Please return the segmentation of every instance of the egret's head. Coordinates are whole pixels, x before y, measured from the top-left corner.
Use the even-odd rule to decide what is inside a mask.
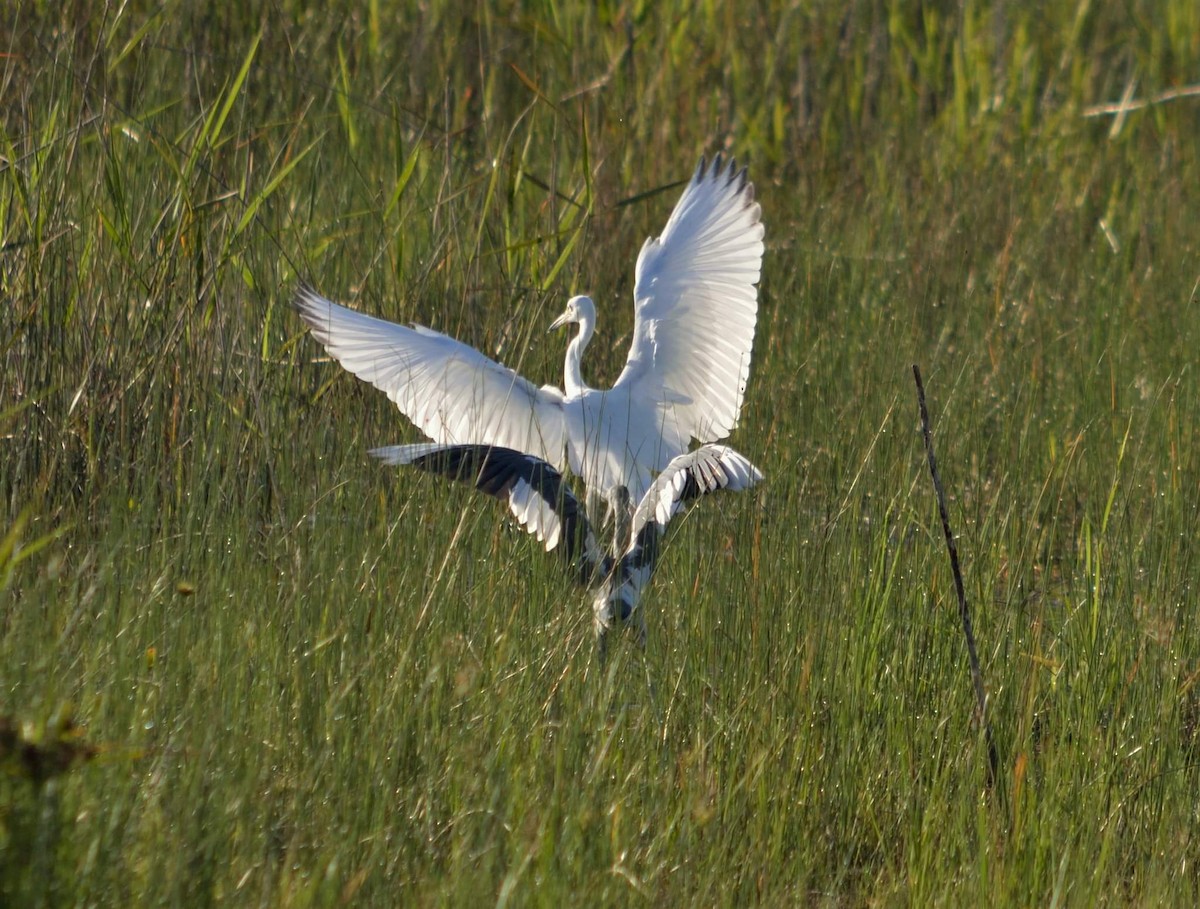
[[[564,312],[550,324],[549,330],[557,329],[569,324],[578,323],[594,323],[595,315],[594,304],[590,297],[581,295],[570,298]]]

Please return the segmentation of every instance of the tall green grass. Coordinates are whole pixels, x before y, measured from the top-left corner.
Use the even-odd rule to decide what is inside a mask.
[[[1154,96],[1198,80],[1200,15],[1194,3],[1062,4],[1032,12],[994,3],[912,5],[882,1],[859,4],[483,4],[468,13],[440,4],[239,7],[19,3],[0,41],[0,712],[31,748],[95,745],[64,771],[33,780],[21,758],[0,754],[0,896],[10,905],[377,904],[1196,904],[1200,642],[1194,615],[1200,473],[1198,100],[1188,97],[1098,116],[1095,105]],[[543,331],[571,292],[593,293],[603,322],[585,369],[598,386],[617,376],[628,344],[635,251],[661,225],[698,156],[726,150],[749,162],[768,232],[753,374],[735,444],[768,474],[758,494],[706,501],[678,524],[648,598],[650,642],[597,665],[586,606],[551,561],[478,496],[369,463],[366,447],[418,438],[385,400],[326,361],[286,305],[298,279],[374,314],[441,328],[542,382],[559,382],[564,341]],[[922,364],[989,691],[1002,772],[990,789],[947,563],[922,451],[910,363]]]

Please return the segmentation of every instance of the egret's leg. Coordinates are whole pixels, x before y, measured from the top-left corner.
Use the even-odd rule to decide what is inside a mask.
[[[627,486],[615,486],[606,493],[605,529],[611,528],[613,542],[611,551],[614,558],[619,559],[624,553],[631,542],[633,504]]]

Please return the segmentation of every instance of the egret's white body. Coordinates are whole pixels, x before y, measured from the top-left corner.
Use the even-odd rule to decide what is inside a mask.
[[[342,307],[302,287],[295,304],[314,335],[345,368],[384,391],[427,436],[441,444],[479,444],[515,449],[582,476],[590,504],[624,486],[633,504],[642,500],[656,474],[695,442],[715,442],[727,436],[737,424],[748,375],[757,314],[757,290],[764,247],[760,210],[744,172],[723,165],[719,155],[708,168],[703,158],[658,239],[647,239],[638,257],[635,274],[635,327],[626,366],[611,390],[590,389],[583,381],[580,361],[597,325],[594,303],[586,296],[573,297],[552,327],[573,323],[580,326],[566,353],[564,390],[549,386],[538,387],[470,347],[429,328],[393,324]]]

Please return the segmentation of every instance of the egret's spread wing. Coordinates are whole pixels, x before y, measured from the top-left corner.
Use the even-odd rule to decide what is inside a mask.
[[[417,427],[437,442],[453,444],[476,443],[506,447],[533,454],[557,466],[564,466],[564,427],[561,392],[551,387],[538,388],[516,373],[466,345],[436,331],[418,326],[408,327],[374,318],[333,303],[306,287],[299,288],[294,305],[316,338],[345,369],[382,390]]]
[[[389,464],[413,466],[428,472],[473,485],[479,491],[506,502],[520,525],[544,543],[548,551],[558,549],[565,561],[577,569],[579,581],[586,584],[610,570],[582,506],[558,471],[544,460],[512,449],[482,445],[442,445],[435,442],[373,449],[370,453]]]
[[[666,404],[680,434],[706,443],[725,437],[736,425],[748,377],[757,315],[757,290],[764,250],[761,211],[744,169],[738,172],[732,161],[724,168],[719,154],[709,169],[702,160],[658,239],[647,239],[636,264],[634,336],[627,364],[615,386],[636,382],[643,394]]]

